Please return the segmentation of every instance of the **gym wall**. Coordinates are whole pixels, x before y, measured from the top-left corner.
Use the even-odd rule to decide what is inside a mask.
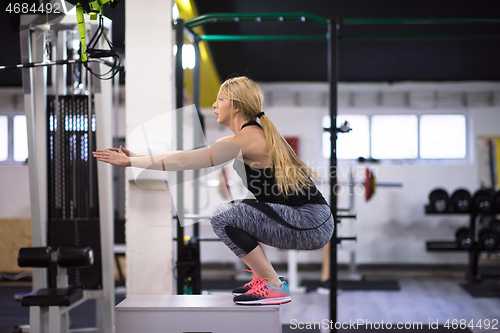
[[[27,165],[14,166],[0,165],[0,254],[0,272],[7,273],[14,273],[22,271],[30,271],[30,268],[19,268],[17,265],[17,254],[20,247],[27,246],[31,246],[31,217],[29,191],[29,177]],[[16,102],[21,99],[12,98],[13,94],[17,90],[10,88],[5,88],[0,90],[0,112],[17,111],[23,107]]]
[[[429,192],[435,187],[440,186],[452,191],[459,187],[464,187],[474,192],[479,186],[478,177],[478,166],[474,144],[475,137],[485,135],[500,135],[500,129],[495,124],[500,123],[500,104],[481,105],[478,101],[472,106],[461,106],[448,97],[446,110],[451,111],[450,103],[459,112],[469,111],[469,136],[471,152],[470,158],[459,162],[420,162],[413,164],[395,161],[369,165],[376,168],[377,180],[404,183],[402,188],[378,188],[373,198],[367,203],[362,195],[355,196],[356,221],[343,220],[339,228],[339,235],[344,236],[358,235],[358,243],[344,242],[339,253],[339,262],[349,263],[349,249],[355,246],[357,263],[365,264],[388,263],[429,264],[466,264],[467,253],[444,253],[426,252],[425,240],[453,240],[456,228],[468,224],[468,217],[455,215],[440,216],[424,215],[424,208]],[[326,84],[261,84],[267,98],[272,90],[274,105],[265,104],[264,109],[283,136],[299,136],[301,157],[312,167],[327,168],[329,161],[322,156],[322,119],[328,112],[325,99],[320,94],[327,89]],[[339,91],[362,92],[365,99],[368,95],[377,96],[380,91],[392,93],[402,90],[425,89],[432,95],[437,90],[447,92],[447,96],[469,92],[479,93],[481,89],[500,91],[500,85],[475,83],[444,83],[440,84],[408,83],[390,85],[382,84],[340,84]],[[413,113],[417,110],[438,113],[446,107],[438,105],[416,108],[409,107],[376,105],[372,107],[348,105],[349,101],[341,93],[339,100],[339,114],[397,113]],[[218,243],[202,244],[202,261],[236,262],[229,252]],[[209,142],[232,133],[211,120],[214,110],[205,110]],[[352,162],[356,169],[357,181],[363,182],[365,164],[340,159],[339,183],[347,182],[348,169]],[[299,262],[321,262],[321,251],[300,251]],[[286,251],[266,248],[271,260],[278,262],[287,262]],[[339,207],[348,207],[348,196],[344,194],[339,197]],[[208,224],[200,229],[205,237],[212,233]],[[222,199],[216,191],[210,199],[214,204]],[[321,187],[324,196],[328,196],[328,184]]]
[[[474,149],[472,159],[458,165],[377,165],[377,180],[403,182],[403,188],[379,188],[373,198],[367,203],[361,195],[355,198],[357,221],[343,220],[339,230],[341,236],[358,235],[358,243],[344,243],[339,253],[339,261],[345,263],[349,261],[349,249],[355,245],[358,263],[467,263],[466,253],[445,253],[425,252],[425,241],[435,239],[452,240],[455,229],[468,223],[467,217],[424,215],[424,208],[428,194],[432,188],[439,186],[452,191],[459,187],[465,187],[473,191],[479,187],[477,157]],[[288,95],[274,94],[273,106],[268,99],[264,110],[284,136],[299,136],[301,157],[312,166],[326,167],[329,163],[321,154],[322,117],[328,114],[324,93],[326,85],[321,83],[287,85]],[[28,166],[0,166],[0,219],[30,219]],[[472,140],[479,136],[500,136],[500,107],[495,101],[495,105],[485,106],[478,105],[457,108],[458,111],[469,110]],[[355,113],[368,108],[356,106],[347,106],[348,100],[342,92],[347,91],[375,91],[406,88],[411,89],[412,83],[390,85],[384,84],[340,84],[339,113]],[[237,262],[232,253],[219,242],[203,242],[202,247],[202,262]],[[207,142],[212,142],[223,136],[230,135],[230,131],[217,124],[212,109],[205,109]],[[210,214],[214,206],[223,199],[219,187],[205,187],[201,192],[202,214]],[[299,262],[321,262],[321,251],[299,251]],[[118,136],[124,136],[124,110],[122,89],[116,129]],[[424,84],[431,93],[434,89],[449,90],[458,84],[451,83],[433,84],[416,83],[412,85],[421,89]],[[278,262],[287,262],[286,251],[266,248],[271,260]],[[267,99],[269,91],[283,90],[281,84],[261,84]],[[208,222],[202,222],[201,237],[215,237]],[[344,175],[351,162],[340,161],[339,182],[347,181]],[[477,84],[462,83],[461,91],[478,90]],[[12,88],[1,88],[0,95],[22,94],[22,90],[13,93]],[[0,111],[23,107],[2,102]],[[339,197],[339,207],[345,207],[349,204],[346,194]],[[0,235],[9,237],[11,233],[0,221]],[[485,89],[500,90],[494,83],[479,83]],[[240,186],[234,184],[233,193],[246,193]],[[328,184],[319,187],[327,198]],[[390,107],[378,106],[373,108],[374,112]],[[237,179],[229,166],[230,178]],[[190,190],[186,188],[186,198],[190,197]],[[6,260],[0,258],[0,268]],[[213,179],[216,175],[211,175],[206,179]],[[189,208],[190,200],[185,201]],[[356,180],[362,181],[359,175]]]

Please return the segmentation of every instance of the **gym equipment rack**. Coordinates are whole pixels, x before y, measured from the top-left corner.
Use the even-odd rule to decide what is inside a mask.
[[[200,58],[199,41],[272,41],[277,40],[288,41],[307,40],[314,41],[323,40],[327,41],[327,59],[328,67],[330,127],[323,130],[331,133],[330,169],[334,171],[330,173],[330,205],[335,223],[340,223],[340,217],[337,213],[337,198],[334,190],[337,183],[336,169],[337,167],[336,140],[339,130],[336,126],[337,110],[337,95],[339,56],[339,41],[371,41],[442,40],[499,39],[500,35],[496,34],[472,35],[459,34],[455,35],[367,35],[341,34],[340,29],[342,25],[439,25],[500,24],[500,19],[405,19],[356,19],[326,18],[302,12],[292,13],[214,13],[203,15],[185,22],[180,18],[173,24],[176,31],[177,52],[175,76],[176,86],[176,105],[178,109],[183,107],[183,89],[182,48],[185,33],[194,37],[193,43],[195,51],[194,86],[194,102],[203,125],[203,118],[199,110],[199,66]],[[326,28],[327,32],[323,35],[209,35],[199,35],[192,29],[203,24],[222,22],[239,22],[241,21],[261,22],[266,21],[299,21],[312,23]],[[335,291],[330,293],[330,320],[337,322],[337,246],[330,246],[330,290]],[[177,149],[182,149],[182,128],[182,118],[177,117]],[[177,206],[177,212],[183,211],[183,186],[179,186]],[[354,236],[348,239],[337,236],[337,228],[335,228],[332,240],[333,244],[338,244],[345,240],[355,240]],[[177,241],[178,256],[185,255],[185,246],[183,241]],[[178,293],[183,293],[183,277],[178,269]],[[177,227],[177,240],[184,240],[184,235],[183,227]],[[198,227],[195,223],[193,236],[198,237]],[[179,172],[177,182],[182,185],[182,172]],[[195,186],[195,203],[197,199],[197,191]],[[185,264],[178,261],[178,266]],[[336,332],[336,328],[332,328],[332,332]]]
[[[461,249],[456,240],[450,241],[426,241],[426,249],[430,252],[458,251],[463,252],[469,252],[468,261],[468,267],[466,273],[466,278],[469,283],[476,283],[481,281],[481,278],[479,274],[478,264],[480,252],[487,251],[480,248],[476,235],[477,223],[478,217],[484,215],[474,211],[462,213],[456,212],[432,212],[425,206],[425,215],[469,215],[469,229],[472,235],[474,235],[470,249]],[[488,216],[496,214],[492,213],[490,214],[485,214]]]
[[[91,76],[86,68],[82,70],[82,92],[88,91],[88,95],[67,90],[67,67],[80,65],[69,61],[57,61],[46,64],[43,58],[49,37],[53,38],[52,46],[56,57],[63,60],[67,57],[67,44],[78,25],[75,16],[69,14],[64,16],[21,15],[20,37],[22,68],[24,103],[26,115],[29,157],[28,161],[31,211],[32,241],[33,247],[91,246],[95,260],[94,264],[80,275],[79,268],[71,268],[67,271],[47,272],[42,268],[33,268],[33,289],[37,298],[28,304],[30,308],[30,332],[67,332],[69,327],[68,311],[89,299],[96,300],[95,326],[81,330],[109,333],[114,332],[114,307],[115,303],[113,261],[113,235],[112,168],[104,163],[97,164],[90,156],[92,149],[110,147],[112,143],[111,81],[101,81]],[[62,303],[57,295],[61,290],[59,281],[69,281],[69,287],[76,287],[76,292],[70,291]],[[46,65],[52,66],[52,97],[49,90]],[[93,61],[89,66],[97,73],[105,72],[106,67]],[[103,19],[103,32],[109,35],[111,31],[111,20]],[[83,26],[89,33],[95,33],[98,27],[92,21]],[[37,295],[37,290],[48,290],[49,294]],[[43,296],[41,302],[37,296]]]
[[[306,13],[216,13],[204,15],[187,21],[178,18],[175,24],[177,48],[175,79],[176,83],[176,109],[183,108],[183,93],[184,85],[182,63],[182,48],[185,33],[194,36],[195,61],[194,78],[194,102],[203,125],[203,118],[199,112],[199,62],[200,58],[199,41],[203,40],[212,41],[271,41],[275,40],[292,41],[300,40],[309,41],[325,40],[327,44],[328,55],[327,59],[329,83],[329,104],[331,124],[329,128],[323,129],[331,133],[331,148],[330,169],[335,170],[337,166],[336,147],[336,141],[338,130],[336,126],[337,108],[338,56],[338,30],[339,26],[337,21],[324,18]],[[268,21],[296,21],[309,22],[326,28],[326,33],[318,35],[253,35],[249,36],[229,35],[215,35],[209,36],[197,34],[192,28],[209,23],[224,22],[238,22],[241,21],[251,21],[255,22]],[[334,191],[337,180],[336,172],[332,172],[330,180],[330,205],[335,223],[340,223],[337,213],[337,198]],[[337,246],[331,246],[331,290],[337,290]],[[186,247],[183,241],[178,241],[184,239],[184,228],[178,225],[177,232],[177,249],[179,258],[186,257]],[[336,293],[331,293],[330,298],[331,319],[336,321],[337,305]],[[178,294],[184,293],[184,279],[183,270],[177,269],[177,286]],[[182,148],[182,126],[182,120],[177,117],[177,150]],[[179,185],[177,203],[177,212],[183,211],[183,191]],[[355,240],[355,237],[341,238],[337,237],[337,227],[331,240],[337,244],[345,240]],[[194,224],[194,237],[198,238],[199,232],[198,225]],[[190,263],[177,260],[177,266],[182,267]],[[182,184],[182,172],[178,172],[177,183]],[[197,192],[195,188],[195,201]]]

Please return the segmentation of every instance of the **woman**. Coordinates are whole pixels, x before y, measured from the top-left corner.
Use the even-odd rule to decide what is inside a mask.
[[[225,81],[221,86],[216,101],[213,105],[218,123],[229,127],[234,135],[220,139],[209,147],[190,151],[179,151],[149,156],[132,156],[125,148],[103,150],[99,150],[93,154],[98,160],[119,166],[132,166],[161,170],[174,171],[209,167],[227,162],[241,154],[243,160],[235,159],[234,167],[251,193],[257,199],[247,199],[240,202],[224,202],[216,206],[211,218],[212,227],[217,236],[254,272],[254,279],[243,286],[233,290],[235,303],[257,305],[286,303],[291,301],[289,288],[285,280],[276,273],[258,242],[282,249],[309,250],[320,249],[329,242],[333,233],[334,224],[331,212],[327,202],[311,180],[315,176],[314,172],[298,158],[291,147],[279,133],[270,120],[262,111],[263,95],[258,85],[247,77],[236,77]],[[259,117],[261,124],[256,121]]]

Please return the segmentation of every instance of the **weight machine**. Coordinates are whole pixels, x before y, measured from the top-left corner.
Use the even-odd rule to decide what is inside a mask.
[[[75,15],[68,14],[63,16],[21,15],[21,52],[23,64],[16,66],[22,70],[24,100],[28,132],[30,193],[33,247],[42,249],[34,252],[24,249],[19,254],[20,264],[37,267],[33,269],[33,293],[23,296],[22,305],[30,307],[30,332],[68,332],[70,323],[68,312],[91,298],[96,301],[96,327],[70,331],[99,332],[114,332],[114,288],[112,167],[103,163],[98,165],[91,155],[92,150],[112,146],[112,94],[111,81],[101,81],[90,75],[91,71],[99,75],[108,69],[105,60],[92,59],[84,67],[78,59],[66,59],[72,52],[75,58],[78,51],[72,48],[73,40],[79,40],[77,19]],[[95,35],[100,29],[104,35],[111,35],[111,21],[103,17],[99,22],[91,22],[79,27],[87,33]],[[51,66],[52,88],[48,88],[47,66]],[[103,40],[97,40],[95,45],[104,48]]]

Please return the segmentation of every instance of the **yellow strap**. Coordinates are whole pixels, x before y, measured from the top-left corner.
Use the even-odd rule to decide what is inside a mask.
[[[80,4],[77,4],[76,9],[78,27],[80,38],[82,49],[82,61],[85,62],[87,61],[86,42],[86,29],[85,24],[84,13],[83,9]]]
[[[86,36],[86,32],[84,12],[82,7],[79,2],[76,6],[76,13],[78,25],[79,34],[82,47],[82,61],[85,62],[87,61],[87,53]],[[99,11],[102,16],[102,6],[112,0],[104,0],[100,1],[98,0],[93,2],[89,3],[90,8],[93,10]],[[89,15],[91,20],[97,20],[97,13],[93,13]]]

